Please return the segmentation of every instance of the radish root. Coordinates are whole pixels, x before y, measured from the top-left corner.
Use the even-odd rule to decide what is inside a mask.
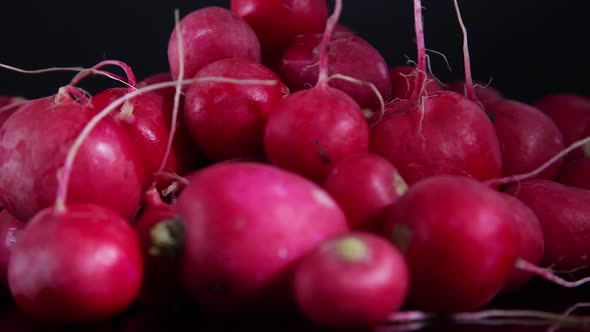
[[[453,0],[454,5],[457,16],[458,21],[462,32],[463,38],[463,53],[464,63],[465,85],[465,94],[467,98],[473,101],[477,101],[477,96],[475,92],[472,76],[471,70],[467,30],[464,24],[458,2],[458,0]]]
[[[329,55],[328,48],[330,40],[332,37],[334,28],[338,23],[342,10],[342,0],[336,0],[334,11],[332,15],[328,18],[322,41],[320,45],[319,66],[318,80],[317,81],[316,86],[324,88],[328,87],[329,66],[328,61]]]
[[[521,270],[532,273],[549,281],[555,284],[568,288],[572,288],[577,287],[586,283],[590,282],[590,277],[583,278],[579,280],[573,281],[568,281],[554,274],[551,269],[543,268],[539,267],[525,260],[518,258],[515,263],[515,267]]]

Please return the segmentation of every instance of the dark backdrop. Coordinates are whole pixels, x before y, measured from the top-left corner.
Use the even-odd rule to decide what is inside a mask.
[[[0,7],[0,63],[31,69],[55,66],[90,66],[105,58],[119,59],[131,64],[140,78],[152,73],[167,70],[166,47],[174,23],[173,8],[179,8],[181,15],[208,5],[229,6],[229,1],[140,1],[136,0],[70,1],[24,1],[1,2]],[[468,27],[474,77],[482,82],[493,79],[492,83],[510,98],[529,101],[551,92],[570,92],[590,95],[590,58],[586,50],[590,40],[590,0],[462,0],[461,4],[465,22]],[[374,45],[384,56],[391,65],[403,64],[407,58],[415,59],[411,1],[383,0],[345,0],[342,21]],[[446,80],[462,77],[461,38],[451,0],[424,0],[425,27],[427,47],[445,54],[453,71],[448,71],[442,57],[432,54],[432,63],[435,75]],[[59,86],[68,82],[72,74],[47,74],[31,76],[0,69],[0,94],[14,94],[34,97],[53,94]],[[88,82],[90,91],[108,83],[98,78]]]

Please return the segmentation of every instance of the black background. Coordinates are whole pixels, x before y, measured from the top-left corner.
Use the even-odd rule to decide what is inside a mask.
[[[174,9],[178,8],[182,17],[193,10],[210,5],[229,7],[229,1],[169,1],[106,0],[102,1],[19,1],[2,2],[0,6],[0,63],[30,69],[58,66],[91,66],[104,59],[117,59],[130,63],[139,78],[168,69],[166,54],[167,43],[174,24]],[[509,98],[530,101],[551,92],[569,92],[590,95],[590,56],[586,51],[590,38],[590,0],[461,0],[461,4],[465,23],[468,28],[474,78],[484,82],[490,81]],[[345,0],[341,22],[350,27],[376,47],[391,65],[404,64],[407,58],[415,59],[415,49],[411,1],[375,0]],[[441,56],[431,54],[433,72],[444,81],[462,77],[461,37],[451,0],[423,0],[427,48],[445,53],[453,71],[448,70]],[[72,73],[60,74],[26,75],[0,69],[0,93],[36,97],[52,94],[72,77]],[[85,82],[91,91],[113,83],[98,78]]]

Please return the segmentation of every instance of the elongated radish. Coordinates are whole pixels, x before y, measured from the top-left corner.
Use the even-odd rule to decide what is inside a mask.
[[[235,158],[263,157],[265,153],[264,148],[264,129],[271,111],[290,92],[282,83],[271,86],[257,85],[240,85],[218,82],[201,82],[190,85],[187,90],[184,111],[184,119],[191,137],[196,145],[211,162]],[[195,77],[219,76],[243,79],[280,80],[278,76],[269,69],[254,61],[237,58],[231,58],[214,62],[204,67],[196,73]]]
[[[185,16],[173,30],[170,37],[167,51],[171,75],[174,79],[178,78],[180,64],[178,51],[177,30],[181,31],[183,42],[183,57],[185,77],[192,78],[196,72],[209,63],[226,58],[238,57],[260,62],[261,56],[260,43],[253,29],[240,17],[228,9],[214,6],[210,6],[195,10]]]
[[[551,118],[533,106],[520,102],[509,100],[503,100],[487,105],[485,109],[493,124],[501,147],[502,155],[502,172],[504,176],[532,171],[565,148],[564,140],[560,130]],[[536,176],[536,178],[553,179],[560,171],[563,165],[563,159],[555,162],[548,168]]]
[[[347,158],[338,163],[322,185],[339,204],[345,212],[351,229],[378,232],[382,229],[382,224],[389,207],[401,196],[406,192],[408,186],[395,167],[385,158],[372,154],[359,154]]]
[[[224,319],[255,312],[290,312],[296,307],[291,290],[292,274],[296,263],[326,238],[349,231],[346,218],[340,207],[321,187],[302,177],[273,166],[259,163],[237,161],[218,163],[187,176],[189,183],[180,194],[176,203],[177,211],[185,226],[186,238],[182,269],[183,285],[192,299],[208,312],[223,315]]]
[[[230,6],[231,10],[241,17],[253,28],[257,35],[261,46],[263,63],[270,66],[280,59],[281,55],[295,37],[302,34],[320,33],[323,29],[328,15],[328,8],[326,0],[280,0],[276,1],[258,0],[230,0]]]
[[[389,100],[391,93],[391,80],[387,63],[380,53],[370,44],[357,34],[346,32],[334,32],[328,43],[327,55],[328,59],[327,70],[329,75],[340,74],[348,76],[364,82],[370,82],[376,87],[385,100]],[[297,36],[283,54],[279,74],[287,86],[294,92],[309,88],[317,84],[320,69],[320,51],[324,36],[321,32],[314,34],[304,34]],[[335,80],[328,83],[332,87],[344,91],[357,102],[362,109],[377,110],[380,106],[378,98],[372,90],[366,86],[340,80]]]
[[[409,286],[409,273],[407,265],[403,257],[396,248],[384,238],[370,233],[353,232],[348,234],[333,237],[323,242],[309,255],[303,258],[296,268],[294,282],[294,293],[299,307],[308,318],[316,323],[334,328],[359,329],[373,328],[385,322],[388,316],[399,309],[404,304]]]
[[[139,291],[143,276],[141,255],[137,238],[128,222],[115,212],[101,206],[92,204],[69,204],[65,210],[58,210],[53,206],[40,211],[21,232],[12,250],[8,268],[8,280],[11,294],[19,308],[30,317],[39,321],[64,323],[97,321],[109,319],[123,312],[135,299]]]
[[[418,51],[418,63],[412,91],[408,100],[401,100],[390,103],[382,116],[375,116],[372,122],[370,151],[391,161],[398,169],[403,178],[410,184],[430,176],[444,174],[452,174],[468,176],[480,180],[495,178],[501,174],[501,154],[499,142],[492,124],[485,113],[478,104],[454,92],[444,91],[426,94],[426,52],[424,42],[421,1],[415,0],[414,5],[415,28]]]
[[[318,182],[322,182],[336,164],[343,159],[355,154],[368,152],[368,125],[358,104],[344,92],[328,85],[328,47],[332,32],[339,18],[342,7],[341,0],[338,0],[333,15],[328,20],[320,48],[319,67],[319,73],[316,85],[312,88],[296,92],[286,97],[271,111],[265,131],[264,143],[266,155],[271,163],[299,174]]]

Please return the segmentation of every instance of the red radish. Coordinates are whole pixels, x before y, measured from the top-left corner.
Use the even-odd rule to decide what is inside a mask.
[[[502,172],[504,176],[523,173],[532,171],[557,154],[565,148],[564,139],[559,129],[551,118],[533,106],[517,101],[503,100],[486,105],[486,112],[492,121],[501,147],[502,157]],[[559,173],[563,165],[563,158],[541,172],[535,178],[552,179]]]
[[[542,98],[535,103],[535,106],[550,116],[561,130],[566,146],[585,137],[590,136],[590,99],[584,97],[571,94],[564,94],[563,93],[549,95]],[[566,158],[567,161],[584,157],[590,156],[590,144],[571,152]]]
[[[495,178],[501,174],[501,154],[499,142],[492,124],[485,113],[478,104],[454,92],[442,91],[429,95],[425,94],[426,57],[420,0],[414,0],[414,13],[418,52],[418,64],[415,77],[414,89],[409,99],[396,101],[388,105],[383,116],[378,116],[371,129],[371,142],[370,151],[391,161],[398,169],[403,178],[410,184],[432,175],[451,174],[468,176],[480,180]]]
[[[318,182],[322,182],[336,164],[346,157],[356,154],[368,152],[368,125],[360,108],[353,99],[343,92],[328,85],[328,55],[327,50],[329,41],[342,9],[341,0],[337,0],[334,15],[329,18],[320,51],[319,76],[316,85],[312,88],[296,92],[288,96],[276,105],[269,117],[265,131],[264,143],[267,156],[271,163],[299,174]]]
[[[391,93],[391,80],[387,63],[380,53],[370,44],[358,35],[347,32],[334,32],[329,41],[326,55],[328,59],[328,75],[339,74],[348,76],[360,81],[371,83],[375,86],[383,98],[388,100]],[[281,61],[280,76],[288,87],[294,92],[309,88],[317,83],[320,69],[321,44],[324,37],[322,33],[298,35],[283,54]],[[343,80],[330,81],[329,86],[343,91],[354,99],[362,109],[376,110],[380,107],[379,98],[372,89],[364,85]]]
[[[18,235],[24,226],[24,224],[18,220],[7,211],[2,209],[0,212],[0,285],[7,285],[7,270],[10,254],[15,243]]]
[[[328,8],[326,0],[281,0],[277,1],[259,0],[230,0],[230,9],[251,25],[258,37],[262,51],[262,56],[264,63],[269,64],[278,60],[291,41],[298,35],[316,33],[323,31],[328,15]]]
[[[487,85],[478,84],[473,86],[475,94],[476,100],[484,105],[488,105],[504,99],[504,97],[501,92],[491,86]],[[459,93],[467,97],[466,86],[465,81],[455,81],[447,84],[446,89],[452,91]]]
[[[355,232],[327,239],[300,262],[295,271],[294,292],[298,305],[307,318],[319,324],[337,328],[371,328],[383,323],[391,313],[399,310],[405,301],[409,285],[409,271],[403,256],[384,238],[368,233]]]
[[[557,178],[558,182],[559,182],[565,185],[582,188],[585,189],[590,190],[590,157],[574,160],[566,164]]]
[[[169,138],[173,106],[173,97],[153,92],[146,92],[124,103],[112,112],[111,117],[121,125],[134,143],[143,163],[144,168],[150,182],[159,168],[165,153]],[[177,128],[173,143],[173,151],[169,156],[165,165],[165,171],[184,174],[197,168],[199,161],[199,154],[182,122]],[[111,103],[127,94],[130,90],[123,88],[111,88],[103,91],[93,96],[92,103],[98,113]],[[165,188],[171,182],[159,179],[158,188]]]
[[[294,302],[291,292],[292,273],[295,265],[300,259],[328,237],[347,232],[348,228],[344,213],[334,200],[319,186],[304,178],[273,166],[257,163],[236,161],[219,163],[200,170],[188,176],[189,183],[179,195],[176,205],[178,214],[184,222],[186,233],[185,249],[183,254],[182,281],[190,296],[209,313],[239,315],[255,312],[282,312],[294,309]]]
[[[42,321],[57,322],[85,322],[109,319],[125,310],[135,299],[140,289],[142,278],[142,264],[139,244],[131,226],[117,213],[101,206],[92,204],[71,204],[64,210],[59,211],[53,206],[39,212],[23,230],[13,248],[8,267],[8,278],[10,291],[18,307],[31,318]]]
[[[416,88],[415,84],[416,82],[416,75],[419,75],[415,67],[409,66],[396,66],[389,69],[392,85],[391,100],[405,100],[410,99],[411,95]],[[443,87],[436,81],[432,75],[428,74],[426,78],[426,82],[423,87],[425,95],[430,95],[438,91],[443,90]]]
[[[22,105],[25,100],[21,98],[17,97],[0,96],[0,129],[8,118]]]
[[[270,85],[257,85],[253,84],[241,85],[219,82],[199,82],[190,85],[187,90],[184,111],[184,119],[193,141],[210,161],[218,161],[235,158],[264,156],[264,130],[269,114],[276,104],[288,94],[288,89],[282,84]],[[250,60],[231,58],[214,62],[202,68],[194,77],[207,77],[216,76],[243,79],[280,80],[278,76],[262,65]]]
[[[181,287],[178,272],[180,268],[180,255],[184,245],[183,240],[184,232],[177,216],[174,206],[164,203],[156,190],[152,188],[144,194],[144,207],[142,213],[136,221],[134,227],[139,239],[142,248],[143,262],[145,274],[139,300],[145,303],[151,304],[174,303],[183,298],[184,291]]]
[[[508,194],[502,193],[502,195],[507,201],[516,227],[519,245],[518,256],[519,257],[534,265],[539,265],[543,257],[544,247],[544,241],[542,229],[538,219],[532,210],[525,204],[521,201]],[[518,269],[514,269],[507,284],[502,291],[507,292],[511,292],[518,289],[528,282],[533,275],[529,273]]]
[[[94,116],[95,110],[91,107],[63,98],[57,103],[54,96],[29,102],[12,115],[0,130],[0,174],[0,203],[20,221],[26,221],[42,209],[51,205],[55,198],[58,185],[57,171],[63,164],[68,149],[85,124]],[[109,118],[98,125],[81,146],[79,155],[71,170],[70,195],[68,203],[81,202],[100,204],[112,209],[127,219],[131,219],[138,209],[145,177],[136,149],[121,127]]]
[[[184,77],[191,78],[204,66],[218,60],[235,57],[247,59],[257,62],[261,61],[260,43],[253,29],[240,17],[228,9],[214,6],[209,6],[194,11],[183,17],[174,29],[170,37],[167,52],[172,77],[177,80],[180,67],[180,60],[178,50],[177,30],[181,31],[183,46]]]
[[[546,266],[551,266],[559,270],[579,268],[590,264],[590,253],[588,249],[588,244],[590,240],[590,191],[578,188],[571,187],[545,180],[526,180],[508,188],[506,192],[514,196],[526,204],[537,215],[543,231],[545,249],[542,264]]]
[[[475,310],[489,303],[503,288],[513,272],[518,252],[518,237],[508,203],[498,192],[475,180],[464,176],[440,175],[424,179],[416,183],[394,204],[390,214],[386,220],[383,234],[392,240],[405,256],[409,266],[411,279],[410,284],[409,302],[421,310],[440,312],[454,312]]]
[[[380,232],[382,228],[382,223],[389,208],[398,198],[404,194],[408,186],[395,167],[386,159],[374,154],[359,154],[347,158],[338,163],[322,185],[341,206],[347,217],[351,229]]]

